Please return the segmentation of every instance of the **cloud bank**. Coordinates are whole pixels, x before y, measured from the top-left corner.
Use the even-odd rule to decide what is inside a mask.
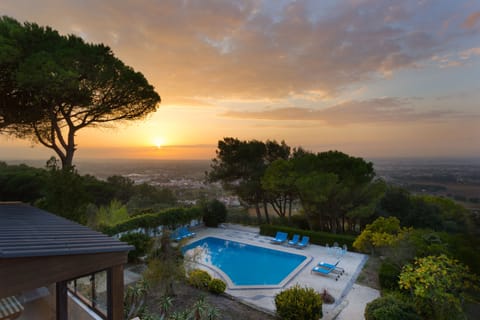
[[[449,2],[448,6],[434,1],[407,0],[403,1],[356,0],[346,1],[256,1],[252,0],[238,1],[190,0],[134,1],[54,1],[3,0],[0,6],[0,11],[19,19],[51,25],[66,33],[75,33],[93,42],[104,42],[111,45],[120,58],[144,72],[157,86],[162,95],[167,96],[172,104],[185,102],[185,97],[196,97],[196,102],[205,99],[277,99],[316,92],[323,92],[316,99],[339,94],[349,87],[379,76],[387,76],[398,70],[409,68],[421,68],[424,62],[445,54],[475,32],[480,31],[480,11],[465,11],[465,6],[473,7],[469,1]]]
[[[249,119],[269,120],[296,121],[320,121],[329,125],[342,125],[362,123],[379,123],[390,122],[394,123],[411,122],[430,121],[441,120],[451,116],[459,117],[459,114],[451,111],[419,111],[414,106],[414,102],[406,99],[392,98],[380,98],[364,101],[351,101],[342,103],[319,110],[311,108],[283,107],[285,108],[269,108],[258,111],[228,111],[221,115],[227,117]]]

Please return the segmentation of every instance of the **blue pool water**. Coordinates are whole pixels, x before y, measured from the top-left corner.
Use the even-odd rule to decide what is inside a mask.
[[[296,268],[306,259],[306,256],[284,252],[217,238],[211,237],[207,237],[183,247],[182,251],[184,254],[189,250],[196,248],[196,255],[200,255],[201,262],[213,265],[222,270],[229,277],[233,284],[238,286],[245,285],[278,285]]]

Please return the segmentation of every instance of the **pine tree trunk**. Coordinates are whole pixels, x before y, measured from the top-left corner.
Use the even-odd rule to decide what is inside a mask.
[[[258,204],[257,202],[255,205],[255,207],[258,223],[259,225],[262,224],[262,218],[259,205]]]

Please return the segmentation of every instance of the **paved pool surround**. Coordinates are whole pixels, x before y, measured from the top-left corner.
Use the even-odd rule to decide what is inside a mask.
[[[326,247],[312,244],[304,249],[299,249],[286,245],[271,244],[272,237],[260,236],[258,228],[248,227],[237,225],[224,224],[219,228],[201,228],[196,230],[197,236],[186,243],[190,243],[206,237],[214,237],[266,248],[303,255],[308,257],[277,286],[235,286],[226,274],[219,269],[210,265],[201,264],[196,266],[208,271],[214,277],[224,280],[227,284],[226,294],[256,308],[273,314],[276,310],[274,301],[275,295],[288,288],[297,284],[304,287],[310,287],[319,292],[326,290],[335,298],[335,303],[330,305],[323,304],[324,319],[334,319],[348,303],[346,298],[368,257],[362,253],[348,252],[342,257],[338,266],[345,269],[345,273],[336,281],[334,276],[323,276],[312,273],[311,269],[319,262],[335,263],[337,259],[328,252]],[[358,319],[363,319],[363,309],[360,314]],[[193,267],[192,264],[186,267]]]
[[[233,290],[265,289],[279,289],[284,287],[301,271],[312,261],[313,257],[306,255],[300,250],[293,252],[281,245],[276,245],[275,248],[265,247],[267,246],[252,243],[252,241],[244,241],[234,240],[221,235],[216,237],[208,236],[195,239],[197,240],[192,240],[188,243],[197,242],[209,238],[214,238],[238,243],[242,244],[246,244],[251,246],[293,254],[304,257],[304,259],[277,284],[261,284],[241,285],[235,284],[229,276],[220,268],[214,265],[208,264],[201,262],[195,262],[205,268],[214,276],[223,280],[227,285],[228,289]],[[249,264],[248,260],[242,262],[242,263]],[[272,266],[273,268],[277,266]]]

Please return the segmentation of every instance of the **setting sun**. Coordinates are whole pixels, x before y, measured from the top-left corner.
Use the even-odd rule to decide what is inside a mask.
[[[165,144],[165,138],[161,137],[156,137],[153,141],[153,143],[156,148],[160,148],[164,146]]]

